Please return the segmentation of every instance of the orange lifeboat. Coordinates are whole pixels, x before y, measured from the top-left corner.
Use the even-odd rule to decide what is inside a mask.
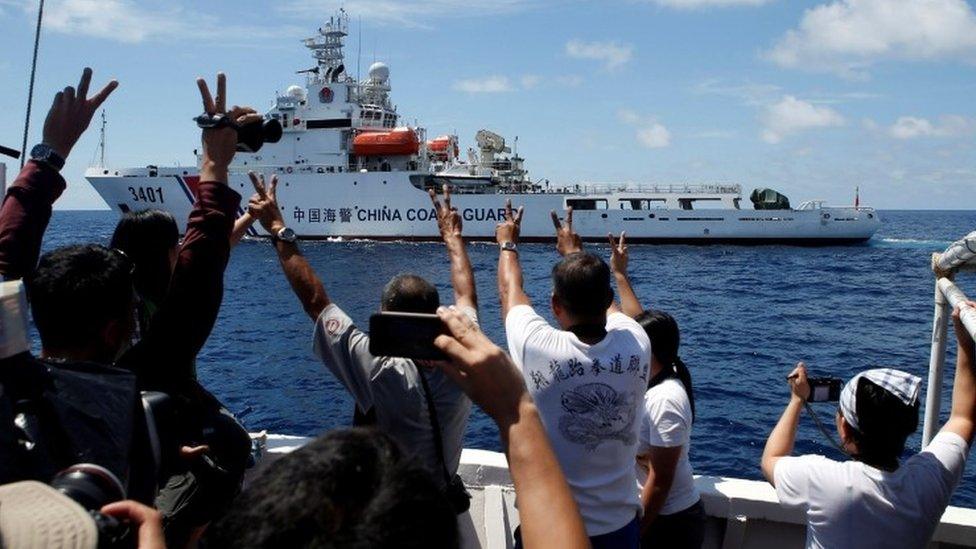
[[[413,129],[404,127],[394,129],[390,131],[370,131],[361,133],[355,136],[353,144],[353,154],[357,156],[407,156],[417,154],[419,150],[419,140],[416,133]]]
[[[435,138],[427,142],[427,147],[429,152],[432,157],[440,159],[445,159],[456,158],[459,153],[456,136],[444,135]]]

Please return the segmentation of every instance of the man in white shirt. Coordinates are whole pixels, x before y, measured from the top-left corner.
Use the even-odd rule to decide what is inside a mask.
[[[273,178],[271,188],[259,198],[251,200],[250,209],[270,234],[284,272],[305,310],[315,323],[313,338],[314,352],[352,395],[360,412],[374,411],[378,427],[397,441],[406,454],[414,456],[443,485],[446,481],[444,471],[452,478],[456,473],[460,458],[463,437],[472,403],[461,389],[440,370],[432,365],[403,358],[373,356],[369,351],[369,335],[356,327],[351,318],[328,297],[323,284],[287,232],[276,202]],[[449,190],[445,185],[443,205],[430,190],[442,238],[449,252],[455,307],[477,323],[477,299],[472,268],[462,236],[462,220],[456,209],[452,208]],[[437,289],[423,278],[413,275],[399,275],[391,280],[383,290],[381,310],[433,314],[441,304]],[[427,395],[433,400],[436,422],[440,427],[443,452],[438,451]]]
[[[564,226],[553,212],[562,259],[553,269],[552,311],[560,327],[553,327],[534,311],[523,288],[517,245],[522,209],[513,215],[510,202],[506,207],[506,220],[498,225],[495,236],[500,246],[499,289],[509,348],[513,361],[521,370],[575,498],[594,548],[638,547],[640,500],[634,488],[633,466],[636,453],[640,411],[649,373],[650,341],[642,328],[614,306],[609,266],[599,257],[582,251],[579,237],[572,231],[572,209]]]
[[[957,308],[953,313],[959,350],[954,384],[951,415],[948,421],[925,449],[899,466],[899,459],[908,436],[917,429],[921,378],[897,370],[876,369],[861,373],[849,382],[841,393],[837,424],[843,448],[854,461],[838,462],[816,455],[790,457],[801,411],[810,393],[805,367],[801,362],[790,377],[792,393],[791,401],[767,442],[762,460],[762,470],[784,506],[805,510],[808,519],[807,546],[815,548],[874,548],[893,547],[922,548],[928,544],[962,474],[976,426],[976,349],[972,338],[960,321],[961,309]],[[968,314],[974,314],[976,303],[970,302],[964,306]]]

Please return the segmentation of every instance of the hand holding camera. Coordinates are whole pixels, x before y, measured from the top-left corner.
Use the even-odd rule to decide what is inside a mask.
[[[137,528],[138,544],[138,549],[166,549],[165,540],[163,535],[161,514],[156,510],[132,500],[125,500],[109,504],[101,508],[101,513],[132,525]]]
[[[438,363],[439,367],[461,387],[470,398],[498,424],[505,438],[504,426],[513,423],[518,416],[520,404],[530,399],[522,376],[505,352],[491,342],[471,319],[458,310],[441,307],[437,314],[447,327],[448,334],[439,335],[433,343],[450,358],[451,362]]]
[[[217,74],[217,97],[213,97],[204,78],[198,78],[197,82],[206,114],[198,118],[198,125],[204,128],[202,137],[203,155],[201,170],[201,180],[228,183],[228,168],[236,152],[239,139],[239,128],[254,124],[261,124],[262,118],[254,109],[235,106],[228,111],[226,107],[226,76],[222,73]]]
[[[799,362],[796,367],[787,378],[791,391],[792,398],[807,402],[811,393],[811,389],[808,381],[806,365],[802,362]]]

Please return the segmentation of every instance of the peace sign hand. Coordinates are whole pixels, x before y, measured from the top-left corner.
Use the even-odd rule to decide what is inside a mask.
[[[445,242],[452,239],[460,238],[462,234],[462,220],[460,215],[456,208],[452,207],[450,189],[446,183],[443,187],[443,192],[444,198],[443,203],[438,199],[434,189],[430,189],[428,192],[436,213],[438,226],[441,235]]]
[[[626,275],[629,259],[628,249],[625,243],[625,232],[621,232],[619,239],[615,240],[613,234],[608,234],[608,237],[611,250],[611,256],[610,265],[613,272]]]
[[[280,209],[277,203],[276,192],[278,180],[277,175],[272,175],[270,183],[266,188],[264,175],[259,175],[254,172],[248,172],[249,177],[257,193],[249,199],[248,211],[251,216],[259,220],[262,226],[269,234],[276,235],[285,225]]]
[[[555,211],[551,211],[551,216],[557,235],[557,250],[561,256],[565,256],[583,251],[581,238],[573,229],[573,207],[568,207],[566,211],[565,223],[562,222]]]
[[[205,181],[215,181],[227,183],[228,179],[227,170],[235,155],[237,142],[237,130],[231,127],[222,127],[205,129],[202,136],[203,152],[201,179]],[[234,106],[228,111],[226,107],[226,76],[222,73],[217,73],[217,94],[216,99],[212,96],[206,81],[202,78],[197,78],[197,84],[200,91],[205,112],[209,115],[214,116],[219,115],[228,117],[240,126],[260,121],[262,117],[252,108]]]
[[[517,243],[520,232],[520,226],[524,212],[523,207],[520,206],[517,211],[513,211],[511,200],[507,199],[505,209],[505,219],[496,226],[496,241],[500,244],[507,242]]]
[[[89,99],[87,96],[92,76],[92,69],[85,67],[77,89],[69,86],[55,95],[53,103],[47,115],[43,129],[43,142],[52,148],[62,159],[66,159],[73,147],[88,127],[94,114],[99,107],[118,86],[118,81],[111,80],[103,89]]]

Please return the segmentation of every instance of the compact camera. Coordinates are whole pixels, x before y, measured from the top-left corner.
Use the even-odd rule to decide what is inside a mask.
[[[818,378],[809,378],[808,381],[811,390],[807,400],[809,402],[835,402],[839,401],[842,387],[842,380],[837,378],[820,377]]]
[[[267,119],[243,125],[239,125],[226,115],[211,115],[205,113],[193,119],[201,129],[214,129],[228,127],[235,129],[238,135],[236,150],[239,152],[254,153],[259,151],[265,143],[277,143],[281,139],[283,131],[281,123],[274,119]]]

